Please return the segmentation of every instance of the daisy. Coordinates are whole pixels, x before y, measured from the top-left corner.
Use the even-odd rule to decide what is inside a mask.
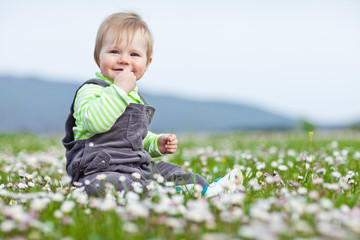
[[[134,172],[133,174],[132,172],[132,176],[136,179],[140,179],[141,177],[141,176],[138,172]]]
[[[279,165],[278,168],[280,171],[287,171],[288,169],[289,168],[285,165]]]
[[[106,175],[104,174],[100,174],[96,176],[96,179],[101,181],[106,179]]]

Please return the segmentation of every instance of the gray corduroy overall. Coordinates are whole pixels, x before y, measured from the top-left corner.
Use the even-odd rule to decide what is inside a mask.
[[[116,121],[109,131],[95,135],[88,139],[78,140],[74,140],[73,128],[75,125],[75,120],[73,116],[75,98],[78,90],[85,84],[97,84],[105,87],[109,86],[106,82],[99,79],[91,79],[80,86],[75,95],[65,127],[66,134],[62,142],[66,149],[66,157],[67,161],[66,166],[67,173],[72,177],[73,182],[79,182],[84,183],[87,179],[91,183],[86,186],[86,190],[89,195],[101,196],[105,194],[104,181],[96,178],[98,174],[106,174],[106,181],[114,185],[119,192],[125,188],[131,190],[133,181],[140,181],[144,188],[155,173],[162,175],[167,181],[172,181],[177,185],[192,184],[196,183],[204,187],[209,184],[203,177],[197,174],[187,173],[179,166],[171,163],[161,161],[157,162],[152,161],[150,154],[143,149],[142,142],[146,136],[155,111],[140,94],[144,104],[140,104],[130,103],[124,112]],[[140,173],[141,179],[134,179],[131,173]],[[124,176],[125,182],[120,182],[119,177]]]

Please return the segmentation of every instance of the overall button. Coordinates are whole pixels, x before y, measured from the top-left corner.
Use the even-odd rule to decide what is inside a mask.
[[[152,110],[149,110],[148,113],[149,116],[151,116],[153,112]]]
[[[102,159],[101,164],[103,164],[104,166],[105,162],[104,159],[103,161]]]
[[[93,142],[89,142],[89,146],[92,147],[94,146],[94,143]]]

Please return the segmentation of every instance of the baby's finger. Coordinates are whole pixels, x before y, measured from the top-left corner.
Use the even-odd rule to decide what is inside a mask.
[[[175,138],[169,138],[168,143],[175,144],[179,143],[177,142],[179,141]]]
[[[174,134],[170,134],[169,137],[170,135],[170,140],[173,141],[177,139],[176,135]]]
[[[176,153],[176,148],[174,149],[167,149],[167,153]]]
[[[177,147],[176,145],[170,145],[172,146],[167,146],[166,149],[168,152],[171,151],[176,151]]]

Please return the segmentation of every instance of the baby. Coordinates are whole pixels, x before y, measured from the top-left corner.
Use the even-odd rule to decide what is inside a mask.
[[[131,190],[140,183],[144,190],[156,173],[167,181],[171,181],[179,188],[186,186],[188,188],[197,183],[203,187],[202,194],[206,197],[218,196],[225,191],[224,185],[237,179],[241,185],[243,178],[240,170],[234,169],[223,177],[210,184],[200,174],[187,173],[179,166],[172,163],[160,161],[152,161],[151,157],[159,157],[165,154],[172,154],[176,152],[178,141],[174,134],[155,134],[149,131],[149,126],[152,120],[155,110],[138,91],[137,81],[141,79],[152,61],[153,37],[146,23],[135,13],[120,12],[111,15],[104,20],[100,26],[97,35],[94,56],[96,62],[100,69],[95,78],[85,82],[77,91],[66,124],[66,135],[63,141],[66,151],[66,168],[73,181],[85,184],[87,193],[91,196],[101,196],[105,195],[104,178],[118,190]]]

